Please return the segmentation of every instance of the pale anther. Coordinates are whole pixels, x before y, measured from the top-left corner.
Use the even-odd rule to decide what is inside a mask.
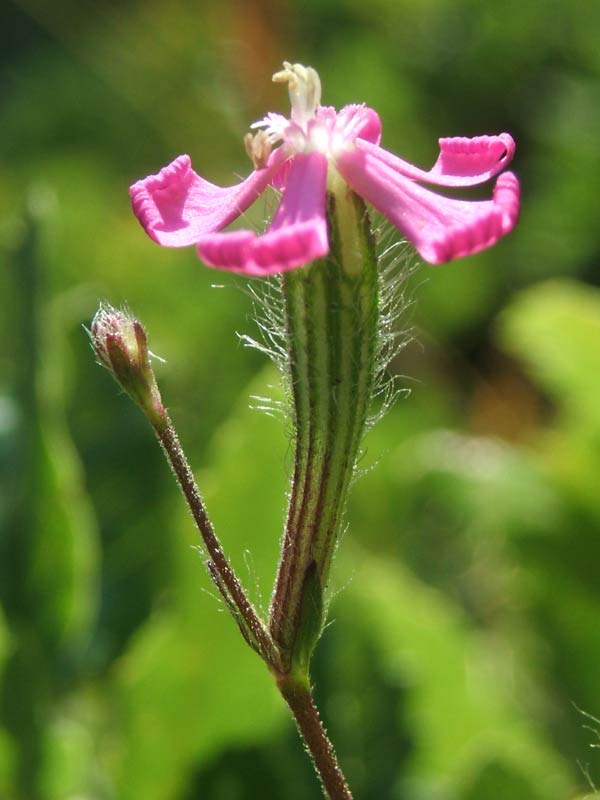
[[[249,132],[244,136],[244,144],[248,155],[256,169],[261,169],[266,166],[271,152],[272,146],[267,133],[263,130],[259,130],[255,135]]]

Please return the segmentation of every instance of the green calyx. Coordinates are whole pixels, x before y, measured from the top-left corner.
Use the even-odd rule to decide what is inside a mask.
[[[379,286],[375,245],[365,204],[334,174],[328,185],[327,208],[330,242],[330,255],[303,268],[286,273],[283,279],[290,390],[293,402],[295,430],[295,462],[282,555],[270,613],[270,632],[278,645],[287,669],[307,672],[311,654],[323,628],[330,567],[342,523],[345,504],[366,423],[373,389],[379,316]]]

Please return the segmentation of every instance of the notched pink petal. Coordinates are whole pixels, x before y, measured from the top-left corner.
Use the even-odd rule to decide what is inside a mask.
[[[393,223],[414,245],[422,257],[431,263],[441,263],[478,252],[492,245],[513,228],[517,220],[519,208],[519,184],[515,174],[508,172],[498,178],[491,201],[470,201],[442,197],[416,183],[383,163],[376,156],[357,148],[340,154],[336,161],[339,171],[354,191],[361,195]]]
[[[244,271],[239,267],[246,261],[248,253],[257,235],[251,231],[243,230],[224,233],[207,234],[202,237],[197,245],[198,252],[203,261],[208,265],[234,271]]]
[[[430,173],[432,177],[437,176],[441,179],[445,177],[452,177],[458,179],[483,181],[501,171],[511,161],[515,151],[515,142],[510,134],[503,133],[495,136],[481,136],[470,138],[465,137],[443,138],[439,139],[440,149],[440,155]],[[454,185],[469,185],[462,182]]]
[[[242,183],[228,187],[219,187],[201,178],[193,169],[188,155],[181,155],[155,175],[151,175],[133,184],[130,188],[130,196],[134,213],[150,237],[161,245],[179,247],[193,244],[206,233],[219,230],[237,217],[252,204],[265,188],[287,157],[280,147],[272,153],[265,168],[253,171]]]
[[[222,233],[208,234],[201,239],[197,246],[198,253],[203,262],[209,266],[234,272],[251,277],[264,277],[299,267],[326,254],[329,250],[325,232],[325,242],[322,232],[309,223],[299,223],[293,227],[259,236],[250,231],[237,231]]]
[[[381,139],[382,127],[380,118],[376,111],[364,105],[351,104],[343,107],[337,115],[336,126],[336,130],[339,130],[347,140],[361,139],[374,145],[378,145]]]
[[[321,152],[296,154],[290,165],[285,191],[276,214],[268,231],[260,237],[250,231],[208,234],[198,241],[198,252],[203,261],[210,266],[228,270],[254,277],[270,275],[301,266],[326,254],[329,249],[325,211],[327,159]]]
[[[496,181],[492,201],[459,201],[443,198],[446,213],[453,215],[455,219],[439,236],[430,243],[431,258],[423,257],[435,264],[445,263],[454,259],[476,253],[493,245],[502,237],[513,229],[518,219],[520,200],[520,185],[514,173],[504,172]],[[461,203],[460,208],[455,205]]]
[[[492,136],[440,138],[439,142],[440,146],[440,155],[430,172],[423,170],[383,149],[364,142],[357,142],[357,146],[375,157],[392,169],[409,178],[442,186],[466,187],[484,182],[500,172],[512,159],[515,149],[514,141],[508,132]]]

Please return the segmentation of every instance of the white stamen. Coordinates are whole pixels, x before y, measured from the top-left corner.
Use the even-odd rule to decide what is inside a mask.
[[[292,64],[288,62],[283,62],[284,69],[273,75],[273,82],[287,82],[292,109],[291,114],[291,119],[303,128],[309,120],[314,118],[316,110],[320,103],[321,97],[321,84],[317,71],[310,67],[305,67],[300,64]]]

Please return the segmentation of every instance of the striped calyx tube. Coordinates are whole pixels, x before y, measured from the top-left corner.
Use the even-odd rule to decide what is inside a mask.
[[[269,624],[272,637],[280,649],[286,673],[296,681],[307,684],[310,657],[324,625],[328,582],[332,559],[342,524],[346,500],[366,423],[374,379],[379,310],[379,285],[375,247],[368,212],[363,202],[330,167],[327,181],[327,218],[330,253],[304,267],[287,272],[281,277],[284,298],[289,387],[293,408],[295,451],[293,472],[282,552],[271,605]]]

